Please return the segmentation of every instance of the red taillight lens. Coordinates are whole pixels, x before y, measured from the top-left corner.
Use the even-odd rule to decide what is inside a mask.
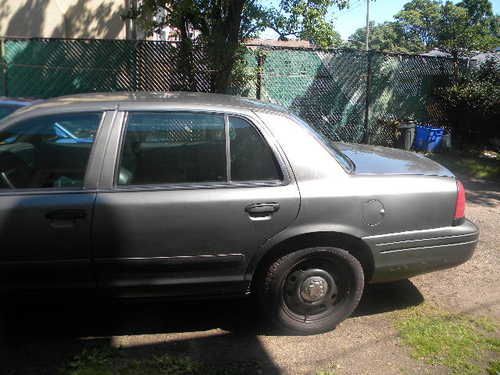
[[[465,211],[466,201],[465,190],[463,184],[458,180],[456,181],[457,187],[457,195],[455,211],[454,217],[455,221],[459,221],[459,220],[464,218],[465,216]]]

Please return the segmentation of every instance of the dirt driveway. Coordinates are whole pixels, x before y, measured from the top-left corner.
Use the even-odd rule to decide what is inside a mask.
[[[450,311],[463,312],[500,319],[500,185],[469,181],[466,185],[469,191],[468,216],[481,228],[481,240],[476,253],[471,261],[457,268],[425,275],[393,284],[370,286],[354,316],[339,326],[335,331],[320,335],[307,337],[265,335],[255,327],[246,301],[222,301],[207,303],[132,303],[75,302],[57,305],[33,305],[8,308],[4,319],[5,325],[0,350],[2,357],[0,361],[7,374],[54,374],[61,363],[85,347],[96,344],[123,348],[124,354],[138,357],[155,353],[169,353],[191,357],[198,360],[236,369],[240,373],[275,374],[313,374],[331,371],[337,374],[446,374],[448,369],[428,365],[411,358],[409,349],[401,342],[391,317],[393,312],[428,301]]]

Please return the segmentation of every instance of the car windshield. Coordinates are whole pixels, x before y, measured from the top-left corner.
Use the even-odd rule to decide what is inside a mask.
[[[333,141],[329,139],[323,134],[312,127],[307,123],[303,120],[297,116],[293,115],[293,117],[296,121],[310,132],[330,153],[340,164],[348,173],[352,173],[355,168],[353,161],[349,158],[341,151],[335,146]]]

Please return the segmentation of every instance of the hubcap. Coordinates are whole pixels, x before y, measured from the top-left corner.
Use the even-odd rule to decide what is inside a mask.
[[[332,276],[328,271],[318,268],[308,268],[306,269],[298,269],[294,271],[288,276],[284,285],[284,300],[287,307],[294,313],[299,315],[304,319],[313,316],[318,316],[332,309],[336,301],[338,292],[338,288]]]
[[[297,263],[289,272],[282,285],[283,310],[290,318],[303,323],[328,319],[337,308],[344,303],[347,291],[343,278],[343,270],[338,263],[333,261],[328,257],[319,257],[305,259],[301,262]]]
[[[315,302],[322,299],[326,295],[328,291],[328,283],[323,277],[319,276],[312,276],[305,279],[302,283],[300,287],[300,294],[303,300],[307,302]]]

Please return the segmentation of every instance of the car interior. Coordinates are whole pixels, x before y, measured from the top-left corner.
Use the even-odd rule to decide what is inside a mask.
[[[118,185],[131,185],[210,182],[226,181],[226,150],[224,126],[223,122],[207,123],[207,118],[183,118],[179,115],[170,114],[167,120],[156,121],[143,118],[137,119],[132,117],[127,127],[118,176]],[[269,147],[258,133],[247,121],[237,118],[231,118],[230,124],[231,180],[236,181],[282,180],[281,171]]]
[[[0,189],[58,188],[82,187],[87,164],[93,142],[87,138],[81,142],[76,138],[67,143],[67,137],[62,138],[57,126],[62,125],[52,118],[40,118],[34,123],[30,121],[21,123],[0,133]],[[94,134],[99,123],[100,115],[93,114],[91,115],[72,118],[73,123],[79,122],[80,126],[91,127]]]
[[[174,114],[150,114],[130,114],[122,149],[117,186],[136,185],[215,182],[226,182],[226,142],[224,121],[222,116],[184,113]],[[77,188],[82,187],[90,152],[99,121],[99,114],[75,114],[65,118],[45,117],[19,124],[0,133],[0,189],[39,188]],[[281,171],[268,145],[251,125],[243,119],[231,118],[229,129],[232,181],[282,180]]]
[[[155,115],[136,114],[137,116],[130,116],[122,151],[118,180],[118,185],[132,185],[180,183],[213,182],[226,181],[225,141],[223,120],[218,118],[212,119],[208,116],[183,114]]]

